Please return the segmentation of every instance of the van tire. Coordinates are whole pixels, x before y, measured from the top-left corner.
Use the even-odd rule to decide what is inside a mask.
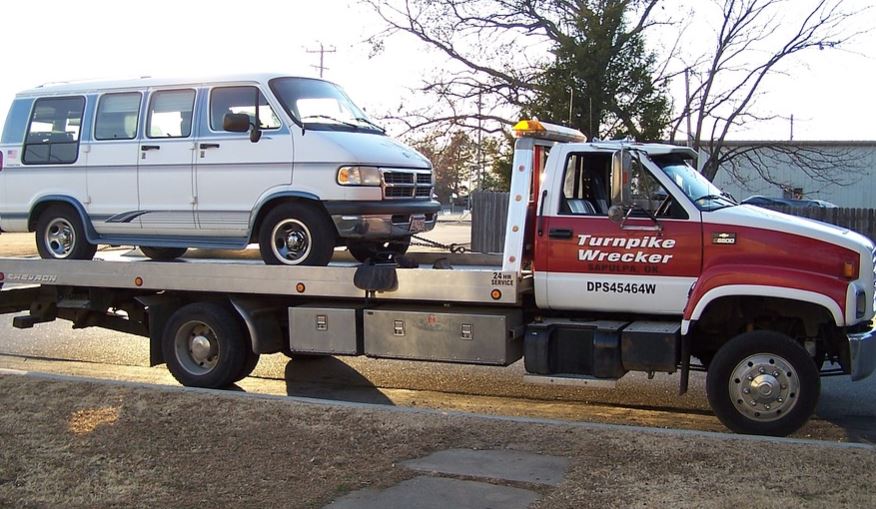
[[[145,256],[153,260],[160,261],[171,261],[180,258],[187,252],[188,248],[176,248],[158,247],[140,246],[139,249]]]
[[[38,253],[42,259],[64,259],[87,260],[92,259],[97,250],[97,246],[88,242],[81,218],[77,212],[67,205],[51,205],[39,215],[35,228],[35,237]]]
[[[347,246],[350,253],[356,260],[362,263],[373,257],[379,253],[388,253],[397,256],[405,255],[410,245],[411,239],[409,237],[404,239],[400,239],[382,242],[376,241],[349,241]]]
[[[336,234],[334,226],[324,212],[314,207],[300,203],[283,203],[274,208],[265,216],[259,231],[259,242],[260,254],[267,265],[293,265],[326,266],[331,259],[336,242]]]

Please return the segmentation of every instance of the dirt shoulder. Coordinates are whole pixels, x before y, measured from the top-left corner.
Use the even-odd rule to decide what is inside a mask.
[[[348,492],[365,487],[384,488],[416,475],[397,463],[450,448],[509,449],[568,457],[572,464],[566,479],[557,489],[539,489],[543,497],[535,507],[558,508],[661,506],[732,507],[871,507],[876,505],[868,474],[876,468],[874,449],[824,448],[807,444],[769,443],[619,430],[597,430],[562,424],[533,424],[430,413],[413,413],[313,405],[287,400],[243,399],[231,393],[189,393],[160,388],[137,388],[84,382],[54,381],[2,374],[0,388],[0,506],[31,507],[150,507],[157,506],[320,507]]]

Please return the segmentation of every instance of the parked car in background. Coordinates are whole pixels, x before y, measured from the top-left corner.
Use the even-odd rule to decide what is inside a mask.
[[[743,200],[740,203],[766,207],[781,207],[804,208],[837,208],[837,205],[823,200],[815,199],[792,199],[773,197],[766,197],[759,195],[753,195]]]
[[[41,86],[18,93],[10,109],[0,143],[0,227],[4,231],[36,232],[37,248],[44,259],[91,259],[98,244],[139,246],[147,257],[166,260],[181,257],[188,248],[242,249],[256,242],[267,264],[327,265],[336,246],[345,246],[360,260],[384,250],[405,251],[413,234],[433,229],[440,204],[432,198],[434,183],[430,162],[415,150],[387,136],[333,83],[317,79],[264,74],[178,80],[148,78],[125,81],[66,83]]]

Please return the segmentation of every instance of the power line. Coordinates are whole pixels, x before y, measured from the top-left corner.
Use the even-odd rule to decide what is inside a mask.
[[[328,68],[324,66],[324,57],[325,53],[335,53],[337,49],[333,46],[329,47],[328,49],[324,47],[323,43],[320,41],[319,46],[320,46],[318,50],[306,50],[306,52],[312,54],[319,53],[319,65],[311,65],[311,67],[318,69],[320,78],[322,78],[325,70],[328,70]]]

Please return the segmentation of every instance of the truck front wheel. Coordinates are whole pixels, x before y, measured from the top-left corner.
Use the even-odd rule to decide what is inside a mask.
[[[249,368],[247,349],[249,345],[241,326],[234,317],[232,310],[216,303],[193,303],[185,306],[176,311],[168,321],[162,340],[163,354],[171,373],[182,385],[194,387],[219,388],[227,386],[242,378],[242,374]]]
[[[820,389],[820,378],[815,364],[803,346],[787,336],[771,331],[756,331],[742,334],[732,339],[719,350],[710,363],[707,375],[707,396],[713,411],[725,426],[738,433],[779,436],[787,436],[802,427],[814,411],[818,401]]]
[[[266,215],[259,231],[259,242],[260,254],[267,265],[299,265],[326,266],[332,258],[336,238],[334,226],[326,215],[314,207],[298,203],[283,203],[272,210]]]

